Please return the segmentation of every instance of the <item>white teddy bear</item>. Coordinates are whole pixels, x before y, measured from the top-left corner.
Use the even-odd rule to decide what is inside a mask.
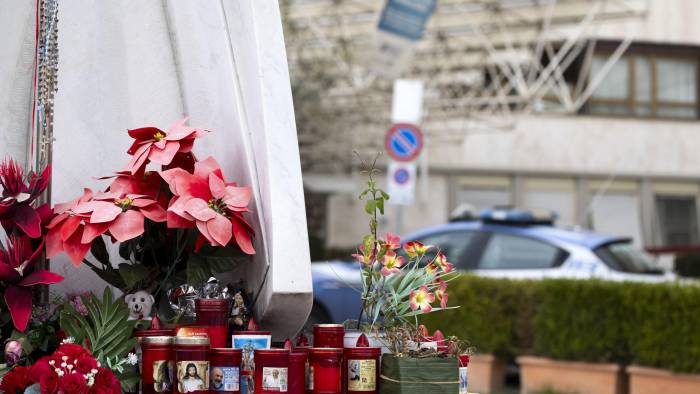
[[[125,300],[130,312],[128,320],[138,320],[149,319],[151,316],[152,308],[155,301],[152,295],[145,291],[139,291],[125,296]]]

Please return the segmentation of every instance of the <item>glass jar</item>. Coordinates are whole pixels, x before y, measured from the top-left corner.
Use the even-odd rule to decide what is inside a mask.
[[[209,392],[219,392],[231,394],[240,394],[240,368],[242,356],[242,349],[220,348],[212,348],[209,355],[210,361],[210,379]]]
[[[466,354],[458,355],[459,365],[459,394],[468,394],[468,366],[470,359],[470,355]]]
[[[255,389],[254,393],[259,394],[288,392],[289,374],[288,375],[289,361],[289,350],[285,349],[256,349],[254,353],[255,373],[254,371]]]
[[[196,319],[196,324],[200,326],[206,326],[211,343],[212,348],[226,348],[228,344],[229,313],[231,308],[231,299],[198,299],[195,301]]]
[[[344,338],[345,332],[343,324],[315,324],[313,328],[314,338],[313,337],[314,348],[337,348],[342,349],[344,344]]]
[[[187,393],[208,393],[209,379],[209,338],[203,337],[175,337],[175,353],[176,375],[177,384],[174,391],[176,394]]]
[[[312,348],[310,354],[310,366],[313,377],[313,394],[340,394],[342,389],[342,364],[343,348]]]
[[[173,336],[146,336],[140,338],[142,355],[141,380],[143,394],[166,393],[172,393],[173,388],[174,370],[174,361],[173,340]]]
[[[304,394],[306,390],[307,362],[308,351],[295,349],[290,352],[289,359],[289,377],[288,392],[291,394]]]
[[[346,388],[348,393],[361,394],[375,394],[379,392],[378,386],[381,348],[377,347],[357,347],[353,348],[344,348],[344,370],[346,373]]]

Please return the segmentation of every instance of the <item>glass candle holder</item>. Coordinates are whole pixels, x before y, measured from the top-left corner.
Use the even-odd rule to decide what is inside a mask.
[[[172,393],[174,380],[174,357],[173,342],[174,338],[171,336],[147,336],[141,338],[142,360],[141,374],[142,390],[142,394],[167,393]]]
[[[295,349],[290,352],[289,359],[289,375],[288,394],[304,394],[306,390],[307,363],[308,351],[298,350]]]
[[[228,330],[229,314],[231,307],[231,299],[198,299],[195,301],[196,319],[197,325],[203,326],[207,326],[208,330],[208,334],[212,348],[226,348],[228,345]]]
[[[344,344],[344,338],[345,332],[343,324],[315,324],[313,328],[314,339],[313,337],[314,348],[337,348],[342,349]]]
[[[310,366],[313,377],[313,394],[340,394],[342,390],[342,368],[343,348],[312,348],[310,354]]]
[[[230,394],[240,394],[240,368],[242,357],[242,349],[220,348],[212,348],[209,353],[210,363],[210,368],[209,375],[210,379],[209,392],[218,392]]]
[[[468,366],[470,359],[470,355],[464,354],[458,356],[459,364],[459,394],[468,394]]]
[[[254,371],[255,389],[255,393],[260,394],[288,392],[289,376],[288,370],[289,366],[289,350],[285,349],[257,349],[254,353],[255,373]]]
[[[357,347],[353,348],[344,348],[344,370],[346,374],[346,389],[348,393],[359,394],[375,394],[379,392],[379,372],[380,366],[381,348],[377,347]]]
[[[174,342],[175,348],[176,382],[175,394],[188,393],[202,394],[208,393],[209,379],[209,338],[203,337],[176,337]]]

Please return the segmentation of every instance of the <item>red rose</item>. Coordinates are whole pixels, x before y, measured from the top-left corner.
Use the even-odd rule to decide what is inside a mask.
[[[91,356],[91,354],[88,350],[81,346],[76,344],[62,344],[56,351],[53,355],[63,356],[67,356],[69,361],[69,362],[79,358],[83,356]]]
[[[78,373],[71,373],[61,378],[59,382],[60,392],[66,394],[86,394],[88,391],[87,381],[83,375]]]
[[[44,356],[38,360],[31,368],[29,373],[32,381],[36,383],[41,381],[39,380],[45,375],[50,374],[54,374],[54,368],[49,365],[49,361],[53,359],[48,356]]]
[[[43,375],[42,375],[39,382],[41,391],[42,394],[54,394],[58,392],[59,386],[59,378],[55,372],[52,371]]]
[[[119,381],[110,369],[106,368],[99,368],[98,372],[95,377],[93,385],[89,393],[102,394],[121,394],[121,385]]]
[[[22,366],[17,366],[5,375],[0,383],[0,392],[8,394],[14,394],[22,391],[32,384],[30,373],[30,368]]]
[[[98,369],[97,360],[90,356],[83,356],[78,358],[75,366],[75,370],[81,374],[85,374],[90,373],[92,369]]]

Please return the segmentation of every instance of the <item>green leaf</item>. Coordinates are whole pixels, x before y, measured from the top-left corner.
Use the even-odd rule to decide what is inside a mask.
[[[205,261],[197,254],[192,254],[187,261],[186,273],[187,277],[187,282],[194,285],[204,283],[212,276],[212,273]]]
[[[366,213],[372,215],[374,212],[376,208],[376,201],[374,200],[368,200],[365,205],[365,209]]]
[[[140,282],[146,279],[149,272],[148,268],[141,264],[133,264],[123,263],[119,265],[119,274],[127,287],[133,287]]]
[[[94,257],[102,264],[107,266],[111,266],[108,252],[102,236],[99,236],[93,240],[91,247],[91,252]]]
[[[384,200],[388,200],[390,199],[390,195],[384,191],[382,190],[380,190],[380,192]]]
[[[382,215],[384,215],[384,200],[382,199],[377,199],[376,202],[376,206],[379,210]]]

